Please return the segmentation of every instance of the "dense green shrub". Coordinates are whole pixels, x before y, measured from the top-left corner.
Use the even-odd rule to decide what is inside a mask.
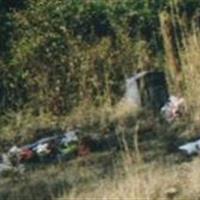
[[[196,16],[195,12],[200,6],[199,0],[189,0],[186,2],[182,0],[173,1],[159,0],[140,0],[136,1],[126,0],[122,1],[114,0],[84,0],[31,0],[27,1],[2,1],[0,5],[0,18],[1,22],[0,31],[0,58],[2,62],[0,69],[1,78],[0,85],[1,96],[0,101],[0,109],[5,112],[8,108],[13,109],[20,109],[24,106],[33,106],[37,110],[51,111],[58,114],[64,113],[80,103],[82,100],[88,100],[98,104],[107,100],[115,101],[123,92],[123,86],[124,79],[134,73],[137,68],[152,68],[159,64],[155,58],[159,56],[159,60],[162,60],[163,45],[160,30],[159,14],[163,9],[170,13],[174,10],[180,15],[191,19]]]

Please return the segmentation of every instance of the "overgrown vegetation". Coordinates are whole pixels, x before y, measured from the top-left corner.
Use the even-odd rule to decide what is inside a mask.
[[[79,104],[84,100],[100,105],[106,101],[111,101],[113,104],[123,92],[122,86],[125,77],[132,75],[139,68],[143,68],[152,69],[158,67],[164,70],[164,65],[163,61],[164,55],[163,42],[159,17],[160,13],[165,12],[168,16],[175,12],[180,18],[185,20],[183,25],[177,19],[171,22],[172,27],[170,27],[170,19],[168,19],[168,29],[173,28],[171,31],[174,44],[176,44],[175,39],[180,41],[182,34],[180,31],[181,25],[185,28],[192,26],[190,22],[193,20],[198,23],[198,14],[199,2],[195,0],[183,1],[150,1],[146,0],[138,1],[86,1],[51,1],[42,0],[38,1],[29,1],[16,3],[4,1],[1,2],[1,54],[1,63],[0,67],[1,73],[1,94],[0,105],[2,114],[11,109],[18,111],[27,107],[34,107],[35,113],[42,112],[51,112],[58,115],[66,113]]]
[[[184,163],[175,151],[176,147],[184,141],[197,136],[199,129],[200,99],[199,95],[200,65],[199,59],[200,51],[200,0],[122,0],[26,0],[10,1],[0,0],[0,149],[5,149],[13,143],[23,144],[55,131],[79,128],[88,134],[93,134],[97,132],[102,135],[113,133],[120,135],[124,153],[118,152],[114,155],[110,152],[112,159],[107,155],[98,161],[100,155],[92,155],[91,160],[87,158],[73,162],[68,167],[66,163],[30,171],[26,177],[21,177],[17,180],[4,179],[0,187],[0,199],[53,199],[60,197],[75,199],[97,197],[103,193],[105,198],[125,199],[130,198],[158,199],[162,198],[197,199],[199,192],[198,188],[199,174],[194,172],[198,167],[199,160],[191,162],[191,167]],[[170,92],[182,96],[186,99],[188,109],[187,115],[175,123],[167,124],[158,116],[154,116],[150,111],[139,110],[129,105],[124,105],[120,100],[124,92],[124,80],[140,69],[145,70],[159,69],[166,72]],[[184,189],[186,180],[192,184],[189,192]],[[172,196],[167,196],[171,187],[177,191]],[[102,182],[102,186],[97,188],[94,183]],[[154,171],[158,164],[160,166],[158,171]],[[179,178],[180,173],[185,175]],[[51,181],[46,182],[49,176]],[[159,187],[165,182],[164,187]]]

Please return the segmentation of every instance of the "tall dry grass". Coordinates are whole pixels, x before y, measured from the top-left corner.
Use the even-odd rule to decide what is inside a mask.
[[[179,8],[172,4],[171,13],[163,12],[160,14],[161,30],[165,51],[165,69],[168,75],[168,80],[169,78],[171,92],[184,96],[186,100],[188,106],[188,110],[194,122],[199,122],[200,118],[200,91],[199,87],[200,81],[200,34],[199,29],[196,25],[195,18],[189,24],[184,17],[179,14]]]
[[[184,91],[185,97],[187,100],[188,105],[193,115],[193,120],[194,118],[195,122],[199,122],[200,118],[200,87],[199,89],[200,81],[200,35],[198,32],[194,32],[187,37],[183,39],[183,42],[184,46],[180,53],[181,63],[183,71],[184,85]]]
[[[78,193],[75,189],[70,193],[59,199],[60,200],[66,200],[64,199],[73,200],[75,199],[80,200],[88,200],[92,199],[97,200],[109,200],[113,199],[118,200],[145,200],[168,199],[181,199],[194,200],[199,198],[200,190],[198,186],[200,179],[200,174],[198,168],[200,163],[199,159],[189,163],[185,163],[178,166],[168,166],[157,163],[154,163],[146,165],[141,164],[134,166],[135,165],[129,166],[129,171],[124,173],[124,174],[120,171],[118,175],[112,180],[102,180],[96,189],[87,188],[82,192]]]

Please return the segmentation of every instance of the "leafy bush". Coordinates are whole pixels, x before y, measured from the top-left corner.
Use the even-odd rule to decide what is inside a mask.
[[[0,30],[0,37],[1,43],[0,47],[2,64],[0,64],[1,80],[0,87],[2,95],[0,102],[1,110],[14,109],[21,109],[23,105],[34,106],[36,110],[42,109],[47,112],[51,111],[57,114],[61,114],[72,109],[82,101],[86,99],[99,105],[103,102],[108,100],[114,103],[117,98],[122,94],[123,90],[122,84],[125,77],[132,75],[139,68],[152,68],[160,64],[162,60],[163,48],[162,39],[160,31],[159,13],[163,10],[170,12],[177,6],[180,15],[186,15],[189,19],[194,17],[199,6],[199,2],[194,0],[190,0],[186,2],[179,0],[172,5],[172,1],[159,0],[147,1],[148,0],[134,1],[127,0],[123,1],[113,0],[108,1],[86,0],[88,1],[76,0],[35,0],[33,1],[4,1],[0,8],[3,14],[0,15],[0,19],[2,19]]]

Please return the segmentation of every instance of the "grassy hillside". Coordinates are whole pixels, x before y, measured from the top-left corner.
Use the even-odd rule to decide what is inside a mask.
[[[198,181],[200,177],[198,171],[199,157],[186,161],[177,152],[177,146],[197,137],[199,132],[200,96],[199,86],[200,80],[200,36],[199,32],[200,24],[200,0],[122,0],[46,0],[10,1],[0,0],[0,150],[4,150],[13,144],[23,144],[31,142],[40,137],[79,127],[83,133],[90,135],[95,134],[103,135],[116,134],[120,137],[121,151],[113,149],[91,154],[87,157],[77,159],[73,161],[44,166],[33,167],[23,176],[14,175],[0,180],[0,200],[29,199],[35,200],[58,199],[158,199],[199,199]],[[166,123],[159,115],[155,116],[150,110],[138,109],[131,105],[124,104],[120,100],[124,93],[124,83],[126,78],[131,76],[139,70],[151,70],[158,69],[166,73],[170,93],[185,97],[187,107],[187,113],[175,122],[170,124]]]

